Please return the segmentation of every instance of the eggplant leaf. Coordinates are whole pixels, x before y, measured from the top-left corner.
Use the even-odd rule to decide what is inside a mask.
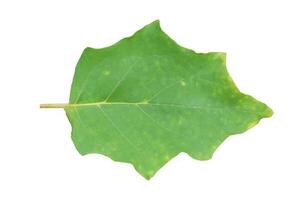
[[[233,82],[226,69],[226,54],[214,52],[210,53],[198,53],[180,46],[161,30],[159,21],[155,21],[136,32],[133,36],[123,39],[112,46],[100,49],[86,48],[82,54],[77,66],[72,85],[69,103],[58,105],[42,105],[42,107],[64,107],[72,127],[72,139],[78,151],[83,155],[93,153],[97,153],[105,155],[116,161],[131,163],[139,173],[147,179],[151,178],[164,164],[181,152],[185,152],[193,158],[200,160],[210,159],[216,149],[228,136],[243,132],[258,123],[261,118],[272,116],[272,111],[269,107],[250,96],[240,92]]]

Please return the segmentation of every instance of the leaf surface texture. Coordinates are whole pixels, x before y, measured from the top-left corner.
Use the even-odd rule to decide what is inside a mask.
[[[272,111],[269,107],[250,96],[240,92],[233,82],[226,69],[226,53],[198,53],[180,46],[161,30],[159,21],[155,21],[136,32],[133,36],[123,39],[112,46],[100,49],[86,48],[82,54],[77,66],[72,85],[69,103],[65,110],[72,126],[72,139],[78,151],[82,154],[99,153],[107,156],[116,161],[131,163],[139,173],[147,179],[151,178],[164,164],[181,152],[185,152],[195,159],[204,160],[210,159],[216,149],[228,136],[243,132],[257,123],[262,118],[272,116]]]

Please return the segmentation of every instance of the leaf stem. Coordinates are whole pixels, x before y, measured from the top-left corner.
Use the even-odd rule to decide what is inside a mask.
[[[64,108],[70,105],[71,104],[61,103],[56,103],[54,104],[40,104],[40,108]]]

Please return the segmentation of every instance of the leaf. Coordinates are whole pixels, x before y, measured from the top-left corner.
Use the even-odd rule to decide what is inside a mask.
[[[231,79],[226,69],[226,53],[198,53],[180,46],[161,30],[158,20],[137,31],[133,36],[123,39],[112,46],[100,49],[86,48],[82,54],[77,66],[72,85],[69,104],[52,107],[64,107],[72,127],[72,139],[78,151],[83,155],[93,153],[97,153],[105,155],[116,161],[131,163],[139,173],[148,180],[166,163],[181,152],[185,152],[193,158],[200,160],[210,159],[216,149],[228,136],[243,132],[255,125],[262,118],[272,116],[272,110],[264,104],[247,95],[240,92]]]

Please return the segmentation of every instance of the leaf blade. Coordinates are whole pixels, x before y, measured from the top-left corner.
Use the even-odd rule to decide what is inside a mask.
[[[77,65],[72,85],[69,105],[64,107],[72,127],[72,139],[78,151],[84,155],[90,153],[99,153],[107,156],[114,160],[132,164],[139,173],[148,180],[168,161],[181,152],[185,152],[195,159],[204,160],[210,159],[216,149],[228,136],[243,132],[255,124],[262,118],[272,116],[272,111],[269,107],[250,96],[241,93],[235,85],[226,69],[226,55],[222,53],[212,53],[200,54],[182,47],[177,44],[162,31],[157,21],[146,26],[131,37],[124,39],[112,46],[101,49],[86,48]]]

